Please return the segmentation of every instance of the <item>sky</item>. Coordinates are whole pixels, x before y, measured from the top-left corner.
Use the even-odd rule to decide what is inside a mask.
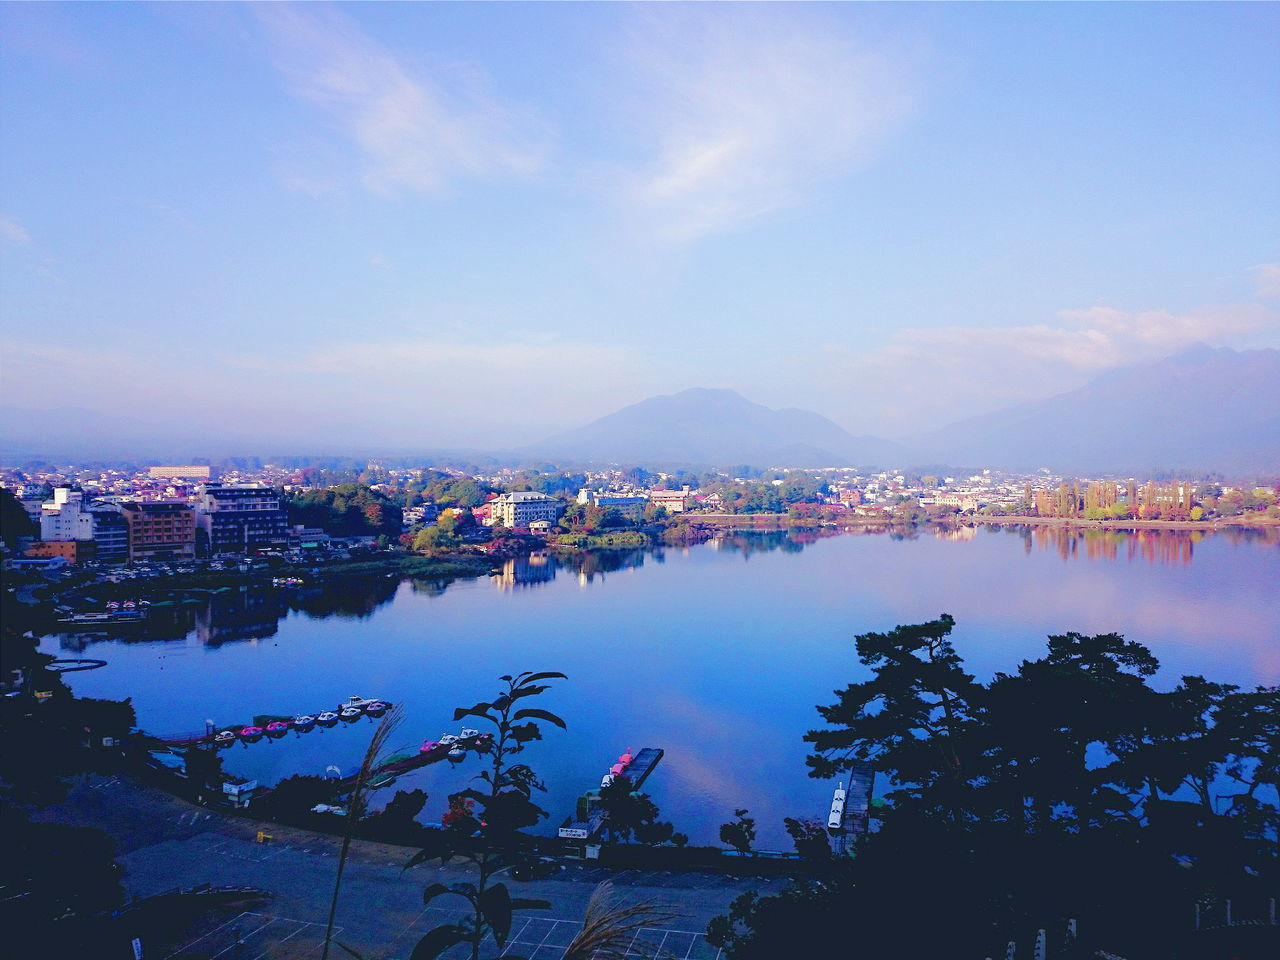
[[[52,432],[71,417],[107,432],[130,429],[293,452],[340,452],[352,446],[489,448],[530,442],[650,396],[695,387],[728,387],[769,406],[815,409],[854,432],[899,438],[960,418],[1068,390],[1109,369],[1159,358],[1198,342],[1241,349],[1280,346],[1280,4],[133,4],[3,3],[0,14],[0,403]]]

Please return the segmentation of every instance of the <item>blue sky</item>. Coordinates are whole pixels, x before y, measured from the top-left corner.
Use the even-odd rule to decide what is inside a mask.
[[[190,436],[260,438],[277,449],[353,444],[489,446],[533,440],[647,396],[695,386],[729,386],[764,404],[814,408],[854,431],[892,436],[1070,388],[1109,368],[1164,356],[1196,341],[1242,348],[1280,345],[1280,6],[1273,4],[699,5],[371,4],[0,4],[0,291],[4,405],[82,407]]]

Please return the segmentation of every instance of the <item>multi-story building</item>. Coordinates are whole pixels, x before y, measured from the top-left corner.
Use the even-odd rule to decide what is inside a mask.
[[[93,519],[94,557],[101,562],[124,562],[129,556],[129,530],[127,522],[118,505],[111,503],[91,502],[87,508]]]
[[[588,502],[600,509],[614,511],[626,519],[634,521],[641,519],[645,507],[649,501],[646,497],[635,495],[630,495],[596,492],[589,495]]]
[[[216,471],[209,465],[160,465],[150,467],[148,471],[150,477],[160,479],[191,479],[207,481],[215,479]]]
[[[690,509],[695,502],[687,485],[678,491],[666,490],[650,490],[649,495],[649,500],[654,506],[663,508],[669,513],[683,513]]]
[[[42,541],[88,541],[93,539],[93,516],[87,509],[83,492],[65,487],[53,490],[54,498],[42,504],[40,519],[40,536]]]
[[[534,520],[548,520],[553,523],[558,519],[562,505],[558,499],[535,491],[519,491],[500,495],[489,502],[490,511],[487,520],[488,525],[511,528],[526,527]]]
[[[211,483],[201,487],[196,507],[198,536],[202,553],[207,551],[211,555],[234,553],[242,554],[258,549],[287,546],[289,536],[286,511],[281,508],[279,494],[273,487],[261,483],[233,485]]]
[[[54,541],[41,541],[30,544],[23,554],[29,558],[48,558],[59,557],[64,559],[71,565],[77,564],[94,556],[93,549],[94,545],[93,541],[64,540]]]
[[[196,518],[193,508],[185,502],[167,501],[126,502],[120,506],[128,528],[128,558],[130,562],[153,559],[175,559],[194,558]]]

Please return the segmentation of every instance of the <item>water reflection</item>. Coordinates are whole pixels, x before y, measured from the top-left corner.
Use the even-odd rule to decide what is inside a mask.
[[[1128,561],[1143,560],[1152,565],[1185,566],[1192,562],[1195,546],[1210,536],[1218,537],[1235,547],[1243,544],[1280,545],[1280,531],[1275,528],[1253,529],[1232,527],[1217,531],[1147,528],[1132,530],[1106,529],[1084,529],[1054,525],[1010,525],[1002,528],[1006,533],[1023,539],[1025,552],[1029,554],[1035,549],[1057,553],[1064,562],[1082,556],[1089,560]],[[960,528],[974,531],[967,537],[939,536],[946,539],[972,539],[977,528]]]

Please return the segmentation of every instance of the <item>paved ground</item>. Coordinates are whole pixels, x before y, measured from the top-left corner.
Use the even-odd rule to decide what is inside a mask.
[[[42,810],[36,819],[96,827],[115,836],[128,892],[135,899],[199,884],[252,886],[273,893],[269,904],[231,917],[210,918],[172,953],[173,960],[296,960],[319,955],[340,842],[332,837],[263,824],[274,839],[265,845],[254,841],[259,824],[233,819],[116,777],[92,777],[79,780],[65,802]],[[724,912],[730,900],[745,889],[774,892],[785,884],[785,879],[661,871],[612,870],[585,862],[571,865],[548,881],[512,884],[513,895],[548,900],[550,911],[518,914],[505,954],[537,960],[558,960],[575,933],[590,895],[600,880],[611,879],[623,900],[654,900],[680,916],[668,929],[643,931],[632,945],[631,956],[715,960],[719,953],[702,936],[711,917]],[[420,892],[428,883],[472,880],[467,867],[424,865],[407,872],[401,868],[412,851],[388,845],[356,842],[348,861],[338,913],[339,939],[370,960],[404,960],[425,931],[460,915],[447,896],[424,908]]]

